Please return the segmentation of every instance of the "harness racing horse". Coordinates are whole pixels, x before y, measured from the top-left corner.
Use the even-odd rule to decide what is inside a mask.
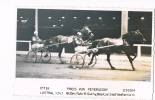
[[[87,42],[92,40],[94,36],[94,35],[91,30],[90,30],[88,26],[83,26],[83,27],[80,31],[76,33],[76,35],[67,36],[59,35],[52,37],[47,40],[46,39],[45,45],[56,44],[55,48],[56,47],[58,51],[58,57],[61,58],[62,51],[64,47],[69,46],[73,46],[75,48],[76,46],[83,45],[86,40]]]
[[[110,61],[110,55],[113,53],[121,53],[126,54],[127,57],[132,67],[133,71],[135,70],[134,66],[133,65],[133,60],[136,58],[137,54],[133,52],[134,48],[133,44],[140,44],[145,42],[146,41],[142,33],[138,30],[137,30],[135,31],[134,31],[127,33],[122,36],[122,38],[115,39],[113,38],[105,38],[97,40],[95,40],[89,48],[99,48],[96,52],[92,52],[88,53],[88,55],[89,57],[92,53],[92,57],[91,60],[88,65],[91,65],[95,56],[100,54],[104,54],[103,53],[107,55],[107,60],[112,70],[116,69],[115,68],[114,65],[113,67]],[[104,46],[108,46],[106,47],[104,48]],[[103,48],[101,48],[102,46]]]

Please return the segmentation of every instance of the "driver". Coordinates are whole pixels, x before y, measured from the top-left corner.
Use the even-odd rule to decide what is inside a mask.
[[[38,37],[40,36],[38,36],[36,31],[35,31],[33,36],[32,37],[32,48],[39,48],[44,46],[43,41],[43,40]]]
[[[42,41],[37,34],[37,32],[35,30],[33,37],[32,35],[32,40],[33,44],[37,43],[41,43]]]

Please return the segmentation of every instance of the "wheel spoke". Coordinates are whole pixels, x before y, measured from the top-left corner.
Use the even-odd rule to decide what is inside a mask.
[[[82,68],[84,64],[84,61],[82,56],[78,54],[75,54],[77,55],[73,55],[71,58],[70,63],[71,64],[73,68]]]
[[[26,62],[36,62],[37,58],[36,52],[34,51],[29,51],[27,55],[26,56]]]
[[[51,53],[47,50],[45,48],[41,54],[41,56],[42,62],[46,63],[50,62],[51,58]]]

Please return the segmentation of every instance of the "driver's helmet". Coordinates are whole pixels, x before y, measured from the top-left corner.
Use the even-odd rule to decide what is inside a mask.
[[[34,32],[34,36],[37,36],[37,33],[39,32],[35,31]]]
[[[79,36],[82,36],[82,33],[81,32],[77,32],[78,37]]]

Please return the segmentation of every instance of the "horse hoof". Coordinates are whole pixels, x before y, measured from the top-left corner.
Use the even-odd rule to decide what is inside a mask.
[[[89,65],[88,66],[92,64],[92,62],[91,62],[87,64]]]
[[[137,69],[133,68],[133,72],[134,71]]]
[[[115,70],[115,67],[111,67],[112,70]]]
[[[73,69],[76,69],[78,67],[72,66]]]
[[[65,64],[65,62],[61,61],[60,64]]]

